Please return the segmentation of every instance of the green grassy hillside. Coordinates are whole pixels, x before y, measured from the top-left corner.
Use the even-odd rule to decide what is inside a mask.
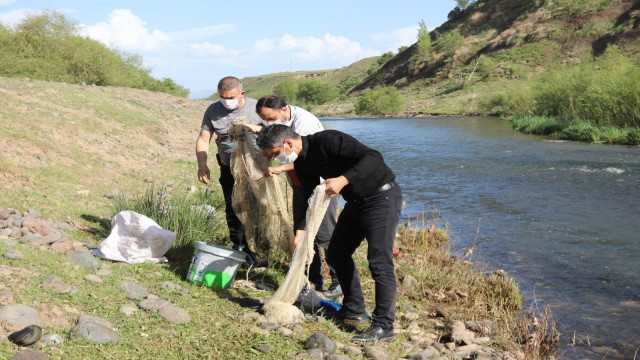
[[[0,201],[0,207],[28,209],[36,208],[46,216],[78,218],[81,214],[104,215],[110,201],[107,197],[119,192],[141,192],[152,184],[186,192],[188,187],[197,183],[194,147],[201,119],[209,102],[190,100],[156,92],[114,87],[85,86],[34,80],[0,77],[0,188],[4,189]]]
[[[313,109],[319,116],[355,116],[354,103],[364,90],[379,86],[392,86],[397,88],[403,100],[403,106],[396,116],[419,116],[441,114],[467,114],[490,113],[495,111],[485,105],[495,96],[513,92],[530,84],[537,77],[554,69],[572,67],[591,61],[593,57],[602,55],[609,46],[616,45],[629,58],[640,61],[640,1],[610,0],[526,0],[517,2],[506,0],[480,0],[431,32],[431,49],[426,56],[416,57],[416,44],[395,55],[374,73],[368,75],[347,95]],[[275,74],[243,79],[249,88],[259,88],[261,96],[270,86],[257,86],[266,79],[277,77],[271,84],[288,78],[300,79],[300,74]],[[352,67],[303,73],[305,77],[315,76],[321,79],[337,79]]]

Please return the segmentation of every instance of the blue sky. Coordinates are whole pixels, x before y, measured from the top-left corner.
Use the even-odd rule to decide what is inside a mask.
[[[193,98],[214,93],[219,78],[229,75],[244,77],[286,71],[333,69],[346,66],[360,59],[381,54],[415,42],[418,24],[422,19],[431,30],[446,21],[448,12],[457,4],[454,0],[338,1],[331,0],[317,1],[233,1],[218,2],[199,0],[186,1],[136,0],[121,1],[79,0],[0,0],[0,22],[10,26],[20,22],[28,13],[37,14],[46,9],[56,9],[78,23],[82,34],[102,42],[108,46],[143,57],[145,66],[151,69],[153,76],[158,78],[169,77],[191,90]]]

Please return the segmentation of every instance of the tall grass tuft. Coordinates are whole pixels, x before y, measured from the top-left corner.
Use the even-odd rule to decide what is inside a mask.
[[[555,118],[547,116],[540,116],[528,115],[516,115],[509,118],[510,121],[514,129],[521,132],[529,134],[546,135],[556,134],[563,129],[563,125]]]
[[[154,220],[163,228],[176,233],[176,239],[172,247],[166,255],[169,260],[179,262],[190,261],[193,254],[193,243],[197,241],[219,243],[223,243],[224,239],[221,234],[224,234],[226,223],[224,219],[224,201],[218,192],[206,191],[199,191],[185,196],[171,195],[163,191],[159,191],[151,187],[142,194],[127,196],[122,196],[116,199],[114,206],[114,214],[120,211],[129,210],[142,214]]]
[[[446,314],[451,320],[464,319],[501,319],[505,324],[518,315],[519,311],[522,307],[523,299],[515,281],[505,276],[484,273],[472,267],[470,262],[451,254],[450,250],[448,231],[437,226],[437,219],[430,223],[423,217],[422,224],[406,225],[400,229],[397,244],[400,251],[407,254],[398,270],[400,279],[407,274],[413,276],[419,285],[412,289],[405,289],[407,297],[414,299],[426,299],[432,311]]]

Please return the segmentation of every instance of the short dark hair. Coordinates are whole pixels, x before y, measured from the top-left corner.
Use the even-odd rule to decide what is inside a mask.
[[[218,84],[217,90],[220,91],[227,91],[231,90],[236,89],[242,90],[242,82],[237,78],[232,76],[228,76],[221,79]]]
[[[297,139],[301,136],[298,134],[288,126],[280,124],[273,124],[262,129],[262,131],[257,135],[256,143],[261,150],[278,146],[282,145],[285,139]]]
[[[256,104],[256,113],[259,114],[264,107],[276,110],[278,110],[288,105],[287,104],[286,101],[282,98],[276,95],[270,95],[259,98]]]

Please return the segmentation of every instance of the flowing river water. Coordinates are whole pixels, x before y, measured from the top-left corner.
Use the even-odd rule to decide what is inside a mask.
[[[550,306],[560,332],[563,358],[610,358],[601,352],[603,347],[612,347],[624,358],[634,359],[640,344],[640,147],[632,147],[556,141],[540,136],[525,135],[514,131],[507,122],[492,117],[436,117],[401,119],[355,119],[321,118],[326,128],[344,131],[382,153],[402,188],[406,204],[403,213],[404,220],[424,216],[429,219],[439,216],[441,227],[447,225],[452,237],[453,250],[461,255],[475,241],[475,249],[471,259],[488,270],[503,269],[516,279],[527,300],[526,308]]]

